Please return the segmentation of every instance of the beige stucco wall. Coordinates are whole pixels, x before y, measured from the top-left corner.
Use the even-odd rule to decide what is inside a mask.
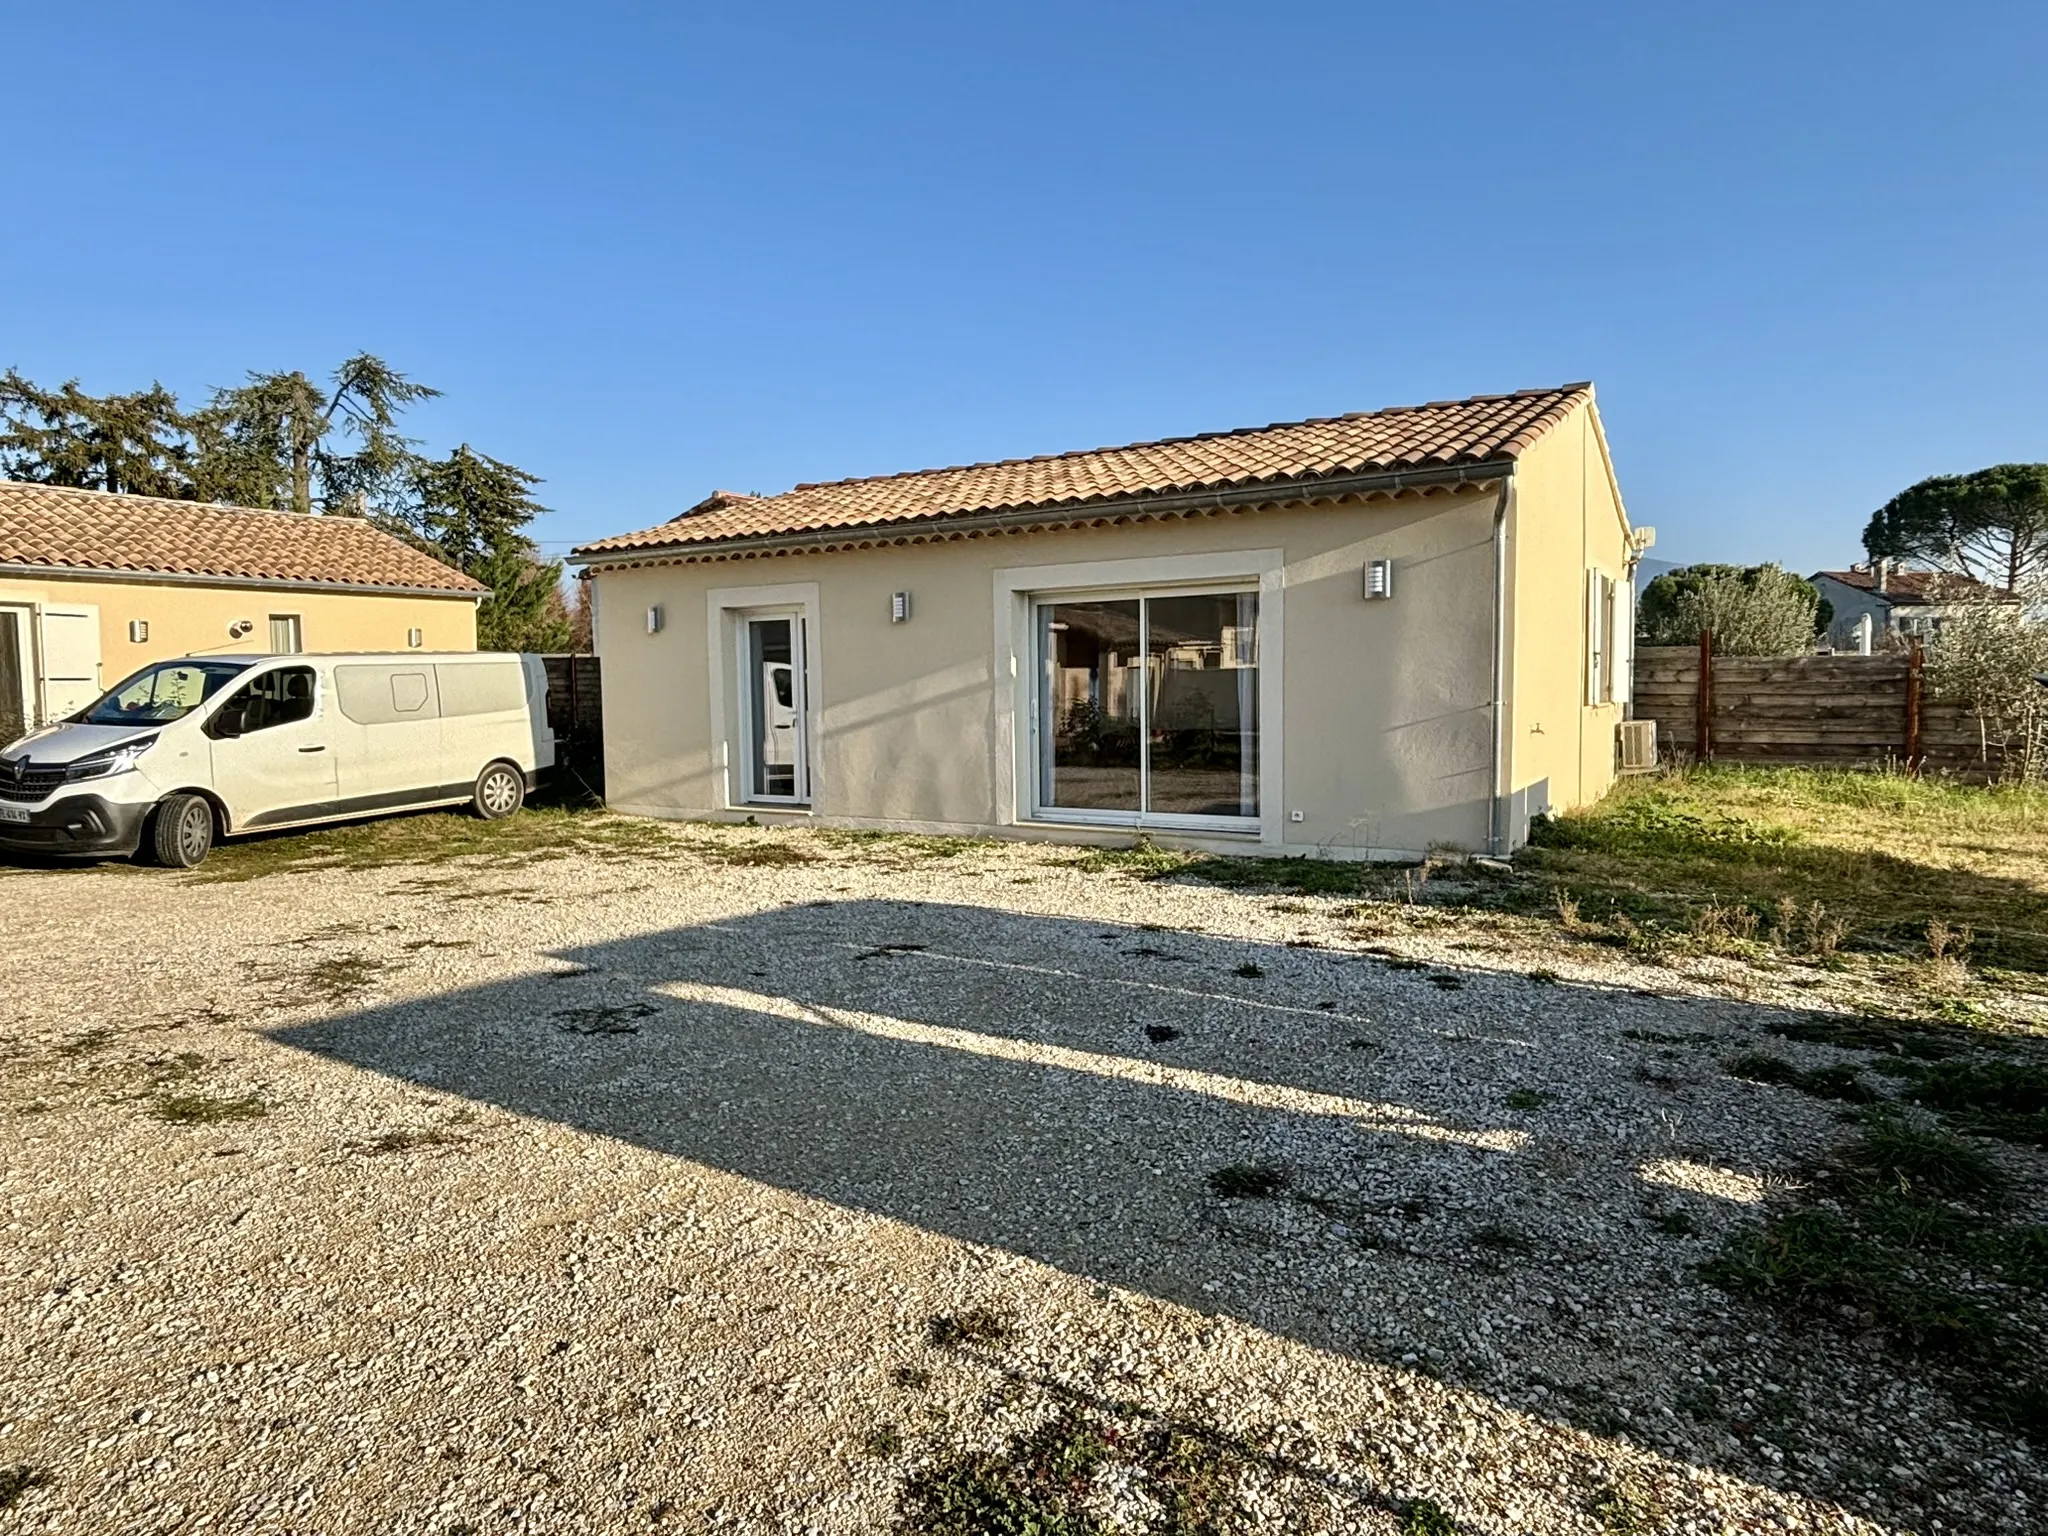
[[[269,646],[268,618],[293,613],[301,618],[302,648],[309,652],[406,650],[409,629],[423,630],[422,649],[447,651],[474,650],[476,643],[476,602],[460,593],[443,596],[324,590],[301,590],[81,578],[0,576],[0,605],[58,606],[84,603],[98,607],[102,677],[108,685],[149,662],[196,652],[260,654]],[[131,642],[128,624],[136,618],[148,622],[148,641]],[[237,619],[251,620],[254,629],[239,641],[229,637],[229,625]]]
[[[1283,664],[1281,797],[1266,840],[1289,851],[1418,852],[1437,844],[1483,848],[1490,820],[1492,489],[881,549],[599,572],[596,609],[604,676],[607,791],[624,811],[673,816],[778,816],[768,809],[728,806],[719,736],[736,736],[729,704],[721,728],[712,719],[708,594],[719,588],[817,583],[819,614],[813,666],[815,818],[824,822],[940,830],[987,830],[1017,823],[1012,737],[1016,687],[998,657],[995,574],[999,569],[1233,551],[1278,550]],[[1371,603],[1361,597],[1365,562],[1383,555],[1396,561],[1395,597]],[[913,619],[889,623],[890,594],[911,591]],[[1060,832],[1033,822],[1025,833],[1128,840],[1130,833]],[[1262,666],[1273,656],[1271,606],[1262,616]],[[646,633],[648,606],[664,608],[664,629]]]
[[[1533,445],[1519,461],[1509,530],[1510,593],[1506,732],[1515,830],[1530,811],[1568,808],[1596,801],[1611,787],[1614,776],[1615,724],[1623,716],[1620,703],[1587,706],[1587,572],[1599,572],[1622,584],[1628,580],[1628,528],[1615,485],[1596,409],[1589,401]]]

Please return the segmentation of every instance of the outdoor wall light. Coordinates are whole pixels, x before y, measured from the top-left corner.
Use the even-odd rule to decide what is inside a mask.
[[[892,595],[890,607],[890,618],[892,623],[904,623],[909,619],[911,611],[911,594],[907,591],[899,591]]]
[[[231,639],[240,639],[250,634],[254,627],[253,621],[248,619],[236,619],[229,624],[227,631]]]
[[[664,611],[662,605],[650,605],[646,611],[646,630],[649,635],[660,633],[664,625]]]
[[[128,626],[129,638],[132,643],[144,643],[149,639],[149,626],[148,621],[140,619],[132,619]]]
[[[407,643],[409,648],[421,648],[423,644],[423,631],[419,628],[410,628],[407,633]]]
[[[1364,574],[1364,597],[1368,600],[1391,598],[1393,591],[1392,560],[1385,558],[1375,558],[1367,563]]]

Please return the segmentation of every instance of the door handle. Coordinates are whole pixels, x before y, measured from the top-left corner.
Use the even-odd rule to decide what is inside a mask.
[[[302,753],[316,753],[323,752],[327,749],[324,745],[314,745],[310,746],[302,746],[297,750]]]

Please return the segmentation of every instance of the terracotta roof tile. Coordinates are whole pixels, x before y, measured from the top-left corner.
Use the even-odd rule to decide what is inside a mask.
[[[1970,578],[1939,572],[1895,568],[1888,574],[1885,595],[1895,603],[1913,604],[1951,602],[1967,599],[2011,599],[2012,594],[2006,589],[1994,587]],[[1867,567],[1816,572],[1816,576],[1826,576],[1850,587],[1865,591],[1875,591],[1874,575]]]
[[[284,584],[399,588],[469,594],[487,591],[480,583],[361,519],[341,516],[313,516],[0,480],[0,565],[266,581]]]
[[[759,497],[719,491],[663,525],[582,545],[576,558],[827,531],[934,521],[983,513],[1074,507],[1130,497],[1234,489],[1256,490],[1261,484],[1342,475],[1510,463],[1593,392],[1581,384],[1047,456],[803,485],[779,495]]]

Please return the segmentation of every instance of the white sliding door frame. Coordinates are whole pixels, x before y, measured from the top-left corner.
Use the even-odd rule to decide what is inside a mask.
[[[992,724],[998,736],[997,811],[1005,825],[1054,825],[1188,833],[1208,836],[1251,837],[1276,846],[1282,841],[1283,554],[1277,549],[1007,568],[994,572],[996,681]],[[1040,603],[1098,601],[1254,590],[1258,595],[1258,817],[1170,815],[1066,808],[1042,804],[1043,743],[1041,729],[1042,664],[1037,610]]]

